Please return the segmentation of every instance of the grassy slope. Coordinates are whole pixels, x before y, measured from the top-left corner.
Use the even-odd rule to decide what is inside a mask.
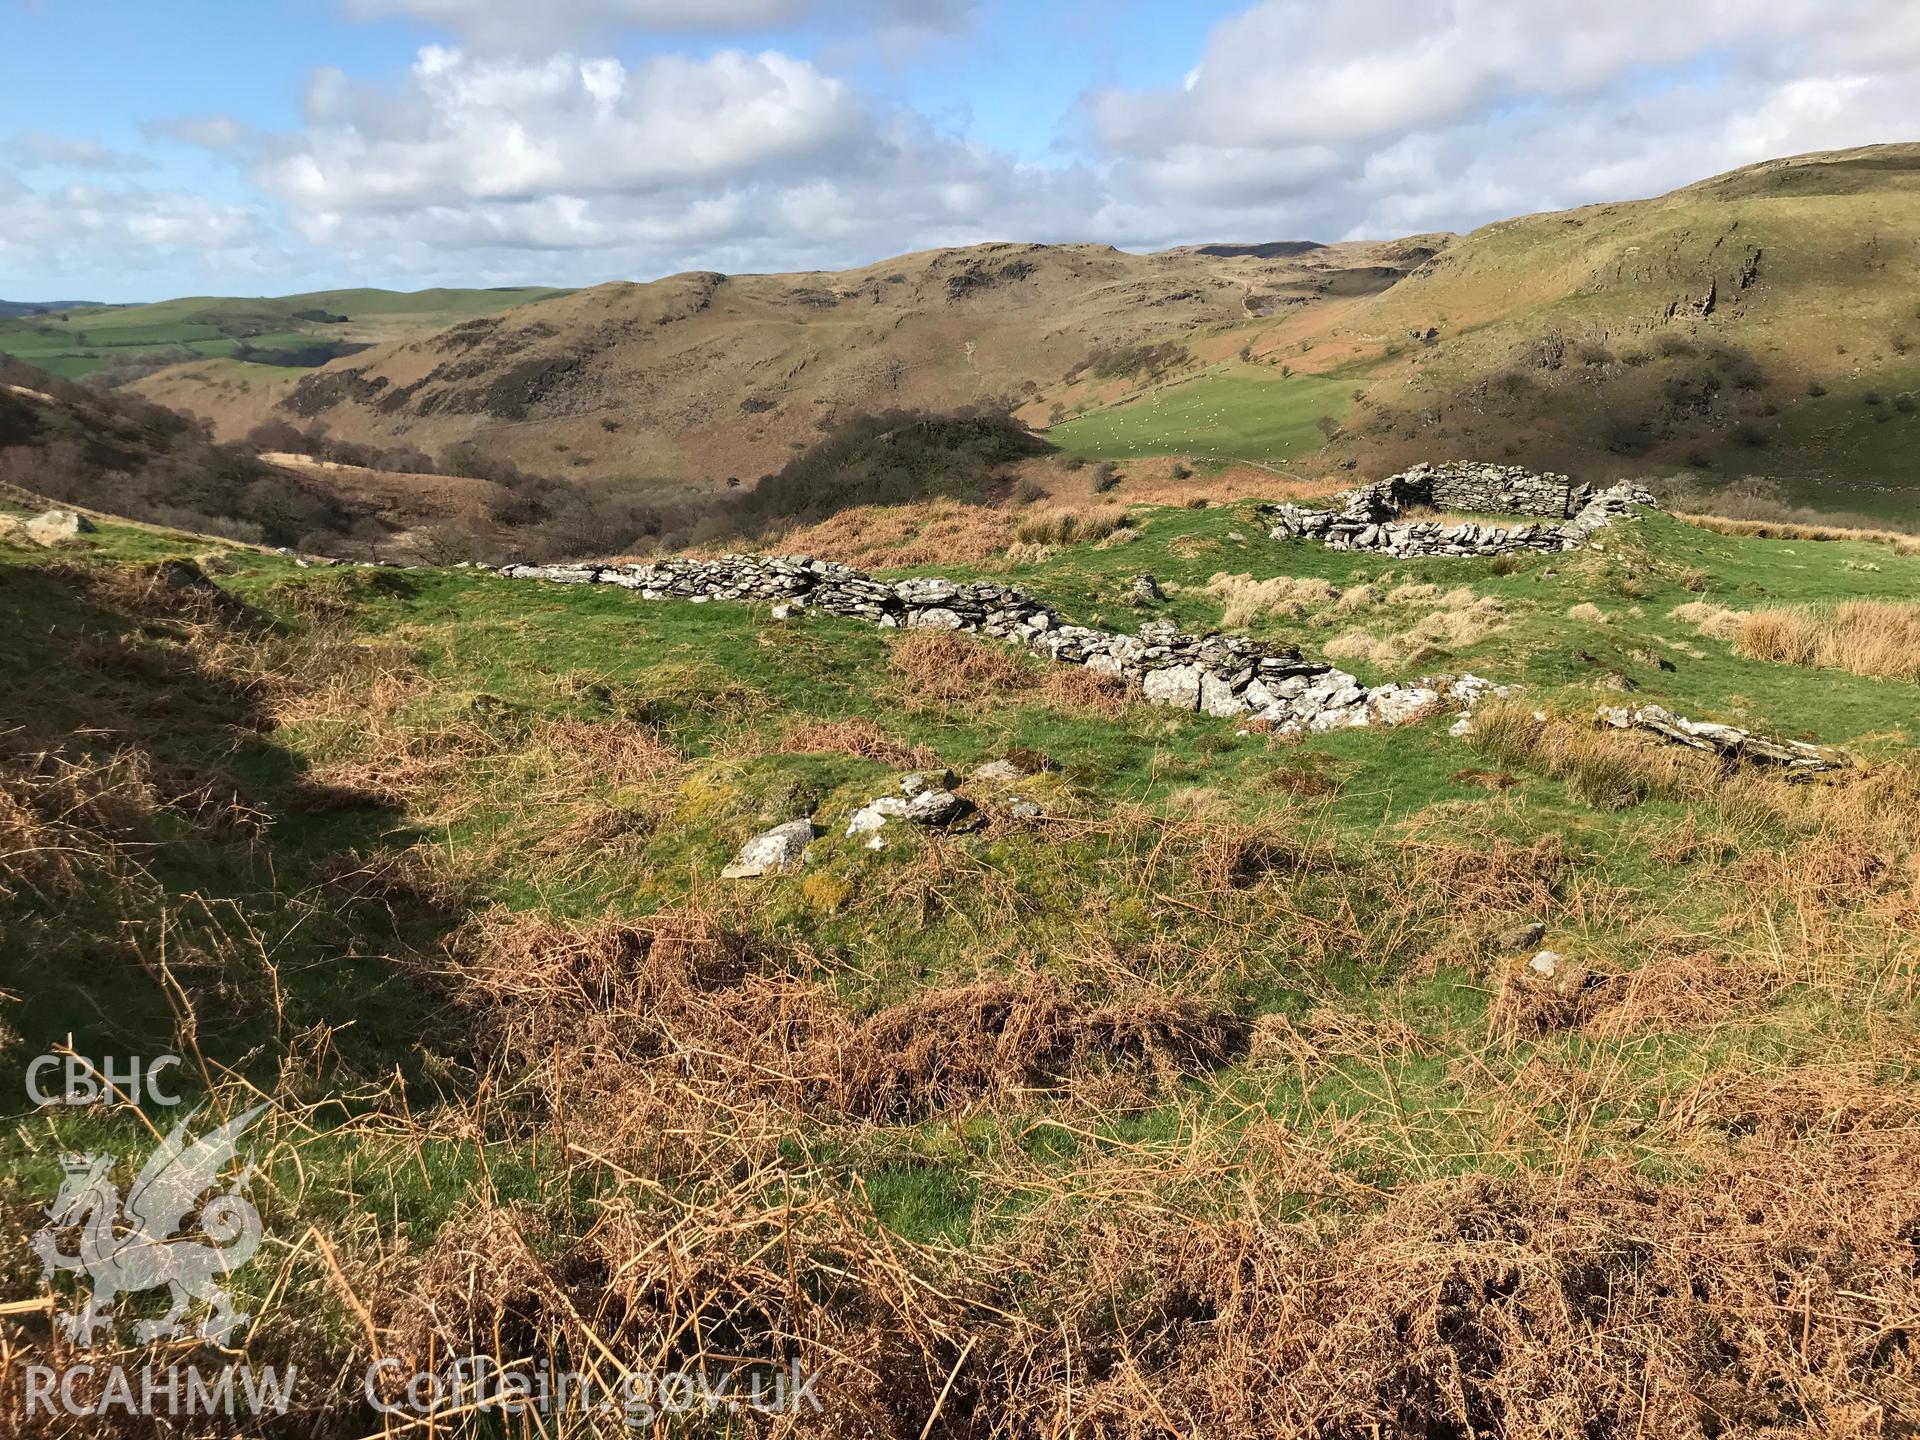
[[[1213,373],[1153,390],[1141,398],[1048,428],[1047,439],[1065,453],[1118,461],[1149,455],[1179,455],[1201,460],[1245,460],[1272,463],[1285,462],[1326,443],[1320,424],[1323,417],[1337,423],[1345,416],[1356,384],[1352,377],[1302,376],[1280,379],[1268,373]]]
[[[1130,255],[1101,246],[996,244],[902,256],[848,272],[754,276],[679,275],[643,284],[613,284],[523,307],[493,326],[408,339],[339,360],[308,382],[293,403],[317,409],[347,439],[380,439],[402,434],[431,448],[481,428],[519,463],[539,470],[562,452],[592,475],[750,481],[817,436],[820,422],[855,409],[901,406],[941,409],[992,400],[1013,400],[1028,419],[1105,405],[1141,389],[1147,374],[1094,376],[1088,363],[1101,353],[1148,343],[1182,347],[1164,378],[1188,377],[1232,353],[1226,338],[1258,296],[1300,289],[1311,304],[1345,272],[1395,262],[1396,246],[1342,246],[1273,261],[1188,254]],[[243,429],[282,397],[262,390],[210,411],[194,374],[176,370],[143,383],[146,391]],[[327,376],[386,383],[377,406],[353,389],[326,394]]]

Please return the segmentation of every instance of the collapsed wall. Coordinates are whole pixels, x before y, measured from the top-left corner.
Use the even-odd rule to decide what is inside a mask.
[[[1563,475],[1530,472],[1521,467],[1454,462],[1436,465],[1427,463],[1337,496],[1334,508],[1316,509],[1290,504],[1260,507],[1274,539],[1316,538],[1332,549],[1368,551],[1399,556],[1487,556],[1520,552],[1558,553],[1585,545],[1595,533],[1655,501],[1647,491],[1624,481],[1598,492]],[[1542,517],[1539,521],[1508,524],[1396,520],[1416,507]]]
[[[495,572],[506,578],[612,585],[637,592],[642,598],[769,603],[781,618],[810,608],[887,627],[968,631],[1019,644],[1045,658],[1138,682],[1148,702],[1222,717],[1249,716],[1289,733],[1410,720],[1449,706],[1465,709],[1498,687],[1474,676],[1440,677],[1368,689],[1343,670],[1304,658],[1296,647],[1270,648],[1241,635],[1183,633],[1167,621],[1148,622],[1134,636],[1061,623],[1055,611],[1016,588],[990,583],[957,583],[932,577],[883,582],[839,564],[798,557],[727,555],[712,560],[671,558],[647,565],[509,565]]]

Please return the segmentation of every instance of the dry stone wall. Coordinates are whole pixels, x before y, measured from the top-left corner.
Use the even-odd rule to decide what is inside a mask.
[[[765,602],[782,618],[810,608],[887,627],[968,631],[1015,643],[1051,660],[1137,681],[1150,703],[1220,716],[1258,718],[1287,733],[1406,721],[1445,709],[1468,709],[1483,695],[1502,688],[1474,676],[1440,677],[1368,689],[1349,673],[1304,657],[1296,647],[1269,647],[1241,635],[1184,633],[1167,621],[1149,622],[1131,635],[1063,624],[1052,609],[1013,586],[928,578],[883,582],[846,567],[805,557],[723,556],[717,559],[670,558],[648,565],[510,565],[495,572],[507,579],[619,586],[650,600]]]
[[[1343,493],[1329,510],[1286,504],[1261,508],[1274,539],[1313,538],[1332,548],[1412,557],[1429,555],[1482,556],[1524,552],[1557,553],[1586,545],[1594,533],[1655,502],[1649,493],[1627,481],[1598,492],[1563,475],[1535,473],[1520,467],[1464,463],[1421,464],[1392,477]],[[1467,522],[1455,525],[1395,519],[1414,506],[1543,517],[1537,522],[1504,525]]]

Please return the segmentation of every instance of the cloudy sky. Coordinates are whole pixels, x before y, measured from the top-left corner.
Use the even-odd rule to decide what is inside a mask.
[[[0,0],[0,298],[136,300],[185,293],[277,293],[334,285],[586,283],[701,267],[735,271],[845,266],[916,248],[993,239],[1099,241],[1139,250],[1209,239],[1347,238],[1466,228],[1508,214],[1654,193],[1758,158],[1920,136],[1920,3],[1910,0],[969,0]]]

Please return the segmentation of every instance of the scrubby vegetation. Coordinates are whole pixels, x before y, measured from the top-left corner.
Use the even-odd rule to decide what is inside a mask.
[[[357,536],[346,508],[324,489],[262,464],[247,445],[215,444],[204,427],[172,411],[122,394],[99,393],[0,357],[0,480],[45,496],[161,524],[173,524],[256,542],[325,548]]]
[[[1746,540],[1652,518],[1595,553],[1487,567],[1273,546],[1245,506],[1133,507],[1122,546],[1060,532],[1041,555],[945,561],[941,574],[1009,576],[1087,623],[1116,607],[1131,574],[1159,575],[1169,616],[1324,643],[1356,627],[1375,641],[1495,605],[1497,628],[1435,635],[1430,662],[1526,685],[1455,739],[1448,718],[1290,740],[1140,704],[1118,681],[953,636],[437,571],[298,571],[281,559],[116,526],[63,553],[0,544],[0,904],[9,1053],[187,1053],[190,1098],[229,1112],[274,1097],[254,1136],[254,1194],[275,1247],[234,1279],[257,1318],[238,1344],[255,1364],[297,1361],[304,1378],[288,1436],[377,1432],[360,1381],[373,1355],[593,1356],[606,1368],[802,1364],[827,1409],[790,1431],[903,1437],[1047,1433],[1695,1435],[1840,1428],[1860,1413],[1913,1422],[1914,1027],[1920,812],[1908,687],[1751,657],[1673,610],[1839,608],[1912,587],[1920,560],[1871,543]],[[1811,785],[1593,725],[1617,672],[1649,701],[1848,745],[1856,765]],[[29,1240],[67,1149],[143,1155],[153,1139],[127,1106],[94,1106],[10,1127],[0,1262],[35,1294]],[[1021,778],[961,780],[981,823],[957,835],[891,832],[885,851],[843,834],[850,813],[916,771],[992,761]],[[823,829],[800,872],[749,883],[714,878],[747,836],[802,813]],[[11,1355],[51,1352],[44,1311],[0,1315]],[[216,590],[164,563],[191,558]]]
[[[772,475],[766,476],[740,500],[739,513],[754,521],[820,518],[862,504],[896,504],[945,496],[974,502],[997,497],[1007,466],[1047,448],[1000,408],[969,409],[941,415],[896,410],[850,417]]]

